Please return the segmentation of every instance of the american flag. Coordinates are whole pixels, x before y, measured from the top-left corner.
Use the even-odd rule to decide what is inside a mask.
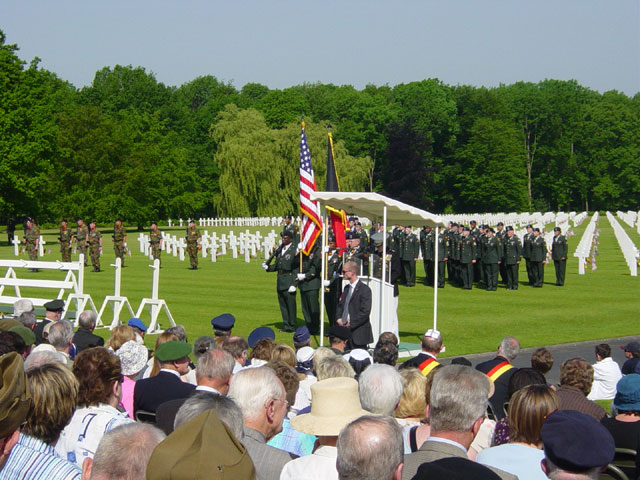
[[[320,216],[320,210],[318,204],[310,200],[310,193],[317,191],[310,153],[308,147],[303,123],[301,130],[300,153],[300,208],[302,212],[302,227],[301,238],[299,247],[307,256],[313,247],[317,237],[321,234],[322,226]]]

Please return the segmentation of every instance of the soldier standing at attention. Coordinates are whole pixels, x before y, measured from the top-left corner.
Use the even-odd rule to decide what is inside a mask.
[[[487,287],[486,291],[497,291],[498,273],[498,267],[502,260],[502,250],[501,245],[497,238],[494,235],[494,231],[491,227],[486,230],[487,236],[484,244],[483,263],[485,266],[485,279]]]
[[[83,217],[79,217],[77,221],[77,229],[75,237],[76,238],[78,254],[84,255],[84,266],[88,266],[87,265],[88,258],[87,253],[88,237],[89,231],[88,227],[84,223]]]
[[[282,232],[282,244],[276,251],[272,259],[275,258],[275,263],[271,265],[265,262],[261,265],[265,271],[272,272],[277,272],[277,278],[276,289],[283,322],[282,332],[293,332],[297,329],[296,306],[296,287],[295,285],[299,262],[296,253],[296,245],[292,241],[292,235],[291,231],[287,230]]]
[[[511,225],[506,227],[507,236],[504,243],[504,259],[503,263],[506,265],[507,281],[507,290],[517,290],[518,288],[519,266],[522,253],[522,249],[520,241],[516,235]]]
[[[186,240],[187,242],[187,250],[189,257],[191,265],[190,269],[195,270],[198,268],[198,248],[200,244],[201,239],[201,235],[195,224],[195,220],[190,220],[188,229],[187,230]]]
[[[40,240],[40,233],[38,228],[32,218],[28,217],[26,220],[26,230],[24,234],[24,241],[29,258],[29,260],[34,261],[38,261],[38,248]],[[35,268],[31,271],[36,272],[39,270]]]
[[[445,265],[448,261],[449,251],[449,244],[448,237],[445,231],[440,231],[438,238],[438,288],[444,288],[445,284]]]
[[[113,237],[114,249],[116,258],[121,258],[121,266],[124,267],[124,258],[126,239],[126,229],[122,225],[121,219],[117,219],[114,226],[114,232]]]
[[[453,222],[449,236],[450,237],[449,241],[450,245],[449,252],[449,260],[451,264],[451,274],[450,281],[455,285],[461,285],[460,268],[460,243],[462,226]]]
[[[93,267],[92,272],[100,272],[100,257],[102,249],[102,239],[100,231],[96,227],[95,221],[91,221],[89,225],[88,242],[89,250]]]
[[[322,283],[321,279],[322,265],[322,256],[321,252],[322,238],[318,237],[309,255],[303,255],[301,272],[297,274],[298,286],[302,303],[302,311],[306,325],[311,335],[318,335],[320,332],[320,320],[319,291]]]
[[[149,236],[149,242],[151,246],[151,252],[154,260],[157,259],[161,261],[161,256],[163,241],[161,233],[158,229],[156,222],[152,222],[151,226],[151,230]]]
[[[288,231],[291,235],[292,241],[296,243],[296,246],[299,242],[299,230],[298,226],[294,223],[292,223],[292,216],[287,214],[284,220],[285,224],[283,228],[283,233]]]
[[[474,220],[470,220],[470,231],[469,235],[474,238],[477,247],[476,250],[476,261],[473,265],[474,277],[474,282],[478,282],[482,279],[480,256],[481,256],[480,241],[481,232],[477,225],[477,222]]]
[[[568,247],[566,237],[561,234],[561,227],[554,227],[554,236],[552,246],[551,256],[554,264],[556,275],[556,286],[563,286],[565,277],[566,266],[566,262],[568,251]]]
[[[497,224],[497,230],[495,236],[500,244],[500,248],[504,250],[504,245],[506,237],[506,232],[504,229],[504,225],[502,221]],[[506,266],[503,261],[499,266],[500,275],[501,281],[505,285],[507,282]]]
[[[73,237],[73,235],[67,226],[67,221],[62,219],[59,233],[58,242],[60,245],[61,256],[63,262],[71,262],[71,244]]]
[[[476,262],[477,250],[477,245],[474,237],[470,235],[470,228],[464,225],[462,232],[462,236],[460,240],[460,264],[462,285],[462,289],[466,289],[471,290],[472,288],[474,273],[473,269]]]
[[[528,277],[528,285],[534,285],[533,269],[531,262],[531,257],[533,242],[535,237],[533,233],[533,229],[532,225],[527,225],[527,232],[523,238],[523,257],[525,258],[527,275]]]
[[[543,236],[542,236],[539,228],[533,229],[534,239],[532,243],[531,256],[530,258],[532,266],[532,274],[535,288],[542,288],[544,277],[544,263],[546,263],[546,256],[547,252],[546,247],[546,243]]]
[[[339,251],[336,247],[335,237],[330,235],[328,242],[329,251],[327,263],[327,278],[324,282],[324,292],[325,306],[330,325],[333,326],[336,320],[336,310],[341,292],[341,280],[342,260]]]
[[[420,245],[423,258],[423,262],[425,273],[425,281],[427,285],[434,285],[434,249],[435,235],[430,226],[424,226],[420,233]]]
[[[406,281],[405,285],[408,287],[415,287],[415,263],[419,255],[419,242],[417,237],[412,233],[411,226],[406,226],[402,243],[401,253],[400,257],[404,272],[404,277]]]

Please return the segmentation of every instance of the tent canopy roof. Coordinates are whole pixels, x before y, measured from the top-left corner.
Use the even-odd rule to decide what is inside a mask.
[[[446,227],[440,216],[428,212],[411,206],[376,193],[364,192],[312,192],[310,195],[312,200],[319,201],[323,204],[338,209],[379,222],[383,220],[384,207],[387,206],[387,225],[401,225],[441,227]]]

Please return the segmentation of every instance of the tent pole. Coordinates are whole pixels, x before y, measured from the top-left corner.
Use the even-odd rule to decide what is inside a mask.
[[[433,323],[433,329],[437,331],[437,311],[438,289],[438,267],[439,263],[438,258],[439,231],[439,226],[436,225],[434,245],[435,243],[434,256],[434,300]]]
[[[328,245],[328,216],[323,204],[321,203],[321,212],[323,212],[323,228],[322,237],[321,260],[322,258],[321,277],[322,281],[320,291],[320,336],[319,345],[323,347],[324,333],[325,305],[325,289],[324,282],[326,274],[327,263],[324,257],[328,255],[326,246]]]
[[[384,287],[386,276],[387,267],[386,263],[387,241],[387,209],[386,204],[383,208],[383,248],[381,257],[382,265],[382,272],[380,284],[379,305],[378,328],[379,335],[382,332],[382,319],[384,312]]]

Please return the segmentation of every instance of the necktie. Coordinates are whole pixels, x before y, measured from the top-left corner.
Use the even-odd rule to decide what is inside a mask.
[[[345,300],[343,313],[344,321],[345,323],[349,321],[349,311],[348,309],[353,290],[353,286],[349,284],[347,287],[348,288],[347,295],[346,299]]]

